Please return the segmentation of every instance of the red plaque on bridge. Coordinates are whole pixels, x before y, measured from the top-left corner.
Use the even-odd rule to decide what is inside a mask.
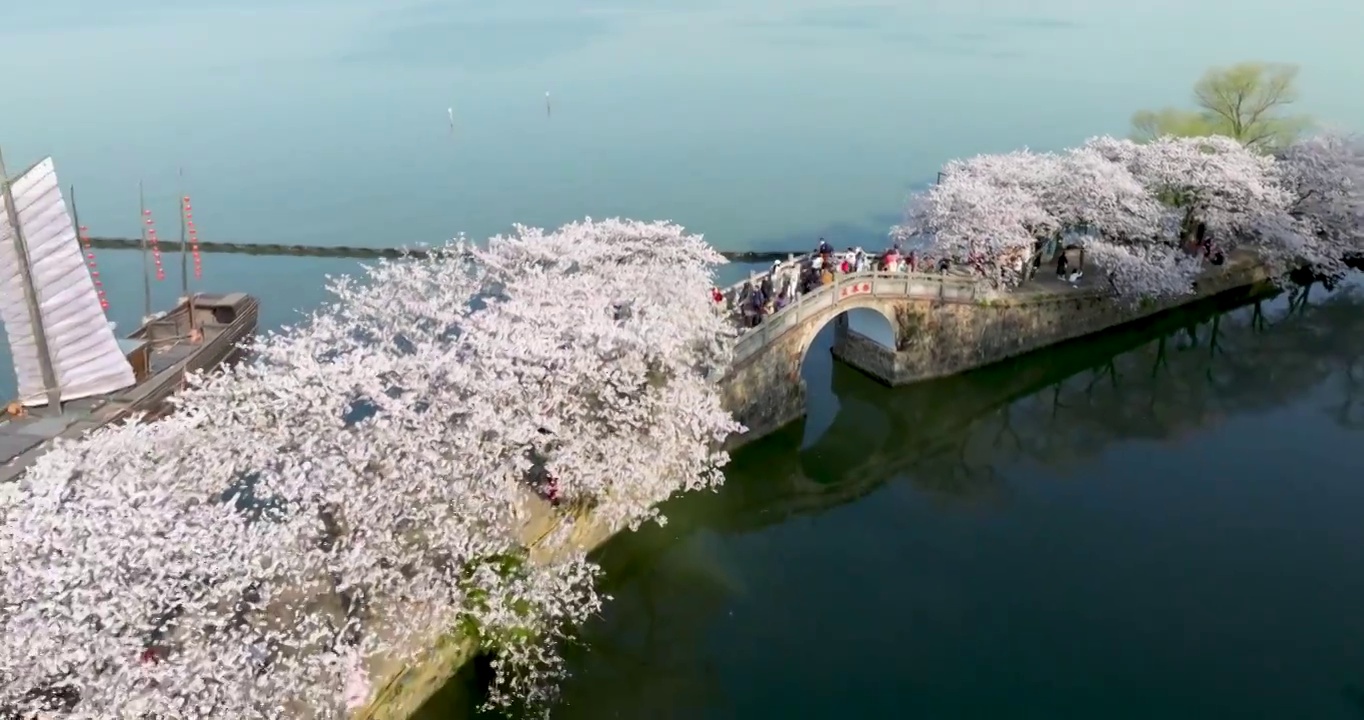
[[[840,299],[856,295],[865,294],[871,291],[871,282],[864,282],[845,287],[840,292]]]

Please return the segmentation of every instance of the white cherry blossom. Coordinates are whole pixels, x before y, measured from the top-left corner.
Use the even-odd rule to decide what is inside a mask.
[[[1169,212],[1179,217],[1186,233],[1200,221],[1218,235],[1219,242],[1230,247],[1242,239],[1265,218],[1282,214],[1292,202],[1291,194],[1280,181],[1279,170],[1273,157],[1255,152],[1231,138],[1214,136],[1185,138],[1165,137],[1143,144],[1100,137],[1087,144],[1106,157],[1116,158],[1146,187],[1151,196],[1166,205]]]
[[[1310,264],[1327,274],[1344,272],[1344,259],[1364,255],[1364,142],[1359,137],[1339,134],[1328,134],[1308,138],[1289,145],[1279,156],[1283,179],[1294,199],[1288,213],[1278,222],[1266,226],[1265,231],[1272,234],[1271,242],[1281,244],[1291,259]]]
[[[1194,281],[1203,269],[1200,256],[1190,255],[1175,247],[1156,243],[1141,245],[1119,244],[1092,237],[1085,245],[1085,261],[1095,269],[1089,270],[1105,277],[1119,298],[1131,301],[1176,297],[1192,293]]]
[[[1050,155],[1024,151],[949,161],[938,184],[909,199],[905,222],[892,229],[893,238],[928,240],[929,252],[982,268],[1014,265],[1020,253],[1028,253],[1055,236],[1088,235],[1088,257],[1110,278],[1114,291],[1141,298],[1188,293],[1203,256],[1193,242],[1203,236],[1223,255],[1239,248],[1255,252],[1270,268],[1281,272],[1306,265],[1328,274],[1340,271],[1344,259],[1363,255],[1364,152],[1356,139],[1325,135],[1292,145],[1277,157],[1261,154],[1225,137],[1161,138],[1144,144],[1108,137],[1094,137],[1079,147]],[[1017,284],[1023,275],[1004,275],[1005,284]]]
[[[548,232],[522,227],[481,247],[459,240],[432,257],[379,264],[363,279],[335,279],[335,300],[300,325],[260,339],[251,362],[197,383],[177,398],[178,412],[156,423],[119,425],[55,447],[30,470],[0,512],[0,708],[64,718],[281,718],[305,710],[318,718],[342,718],[386,679],[368,674],[379,657],[407,657],[453,629],[475,633],[500,652],[499,702],[552,692],[555,639],[599,608],[592,563],[566,545],[534,562],[523,553],[525,510],[538,502],[534,487],[619,529],[657,518],[656,504],[676,492],[716,487],[722,480],[722,439],[740,429],[722,407],[710,371],[728,366],[733,330],[707,297],[720,256],[700,239],[666,223],[588,220]]]
[[[1158,235],[1164,208],[1139,180],[1122,164],[1113,162],[1097,149],[1090,146],[1083,146],[1062,154],[1055,181],[1049,189],[1044,203],[1060,227],[1067,230],[1090,230],[1112,241],[1144,243]]]
[[[1056,181],[1057,158],[1021,151],[1002,155],[982,155],[949,163],[944,169],[941,181],[916,198],[905,224],[892,232],[899,237],[918,235],[932,238],[936,253],[959,259],[980,255],[990,258],[1031,253],[1037,239],[1054,234],[1059,228],[1056,219],[1045,207],[1043,198]]]

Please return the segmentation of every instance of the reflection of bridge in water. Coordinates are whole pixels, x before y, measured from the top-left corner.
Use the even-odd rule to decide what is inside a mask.
[[[1334,400],[1324,409],[1334,421],[1364,427],[1364,293],[1343,291],[1328,295],[1316,287],[1304,303],[1300,291],[1257,301],[1247,294],[1195,304],[1135,326],[1091,337],[958,377],[891,390],[836,362],[832,385],[841,406],[830,428],[812,446],[800,451],[803,429],[799,422],[736,453],[724,491],[686,495],[667,505],[668,526],[648,526],[608,542],[596,555],[606,571],[603,590],[615,596],[598,626],[589,630],[587,648],[572,651],[573,662],[594,679],[580,694],[572,683],[562,716],[570,720],[637,704],[641,716],[694,717],[724,690],[713,669],[697,665],[718,614],[743,591],[743,578],[727,569],[718,534],[746,533],[853,502],[900,478],[950,503],[997,499],[1008,490],[995,468],[1022,459],[1053,466],[1084,459],[1126,440],[1175,438],[1234,414],[1279,406],[1331,382]],[[436,701],[441,714],[458,703]]]
[[[1256,302],[1246,295],[1196,304],[1136,327],[1099,335],[969,374],[892,391],[836,363],[833,386],[842,405],[831,427],[812,447],[799,451],[803,430],[796,424],[737,453],[723,492],[684,496],[665,508],[670,524],[621,535],[597,554],[606,571],[605,590],[616,597],[576,660],[593,678],[590,694],[579,695],[571,684],[563,716],[570,720],[637,704],[642,713],[678,718],[714,702],[725,687],[708,668],[696,666],[719,613],[742,591],[743,579],[727,571],[716,533],[748,533],[798,516],[817,514],[864,497],[900,477],[924,491],[955,502],[995,497],[1008,490],[993,468],[1020,459],[1053,465],[1083,459],[1128,439],[1177,437],[1236,413],[1270,408],[1301,397],[1330,380],[1339,400],[1325,409],[1337,423],[1364,424],[1364,293],[1323,294],[1319,289],[1303,304],[1292,294]],[[610,685],[610,702],[597,698],[604,683]]]
[[[1255,301],[1248,293],[1197,303],[1146,322],[944,380],[890,390],[836,363],[833,384],[841,407],[830,428],[811,447],[797,452],[802,428],[794,426],[737,454],[730,476],[736,479],[720,495],[681,499],[674,504],[688,516],[687,503],[723,503],[726,507],[697,512],[729,530],[747,530],[779,522],[792,515],[819,512],[863,497],[897,476],[907,476],[923,490],[960,499],[988,497],[1002,490],[994,465],[1023,458],[1052,465],[1085,458],[1123,440],[1173,438],[1235,413],[1273,407],[1309,391],[1333,375],[1341,377],[1340,399],[1327,409],[1337,422],[1364,426],[1364,293],[1344,291],[1328,294],[1318,287]]]

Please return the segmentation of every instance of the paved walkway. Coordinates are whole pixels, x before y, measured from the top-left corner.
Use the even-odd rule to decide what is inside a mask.
[[[1087,291],[1103,286],[1095,274],[1085,273],[1076,283],[1070,283],[1056,276],[1054,265],[1050,267],[1045,265],[1038,270],[1036,275],[1018,287],[1012,290],[1010,294],[1024,295],[1032,293],[1043,294],[1051,294],[1076,290]]]

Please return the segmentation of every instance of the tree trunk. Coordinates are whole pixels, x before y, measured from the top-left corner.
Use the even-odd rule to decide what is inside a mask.
[[[1186,253],[1193,254],[1197,252],[1199,244],[1206,232],[1206,225],[1196,220],[1195,210],[1192,206],[1186,209],[1185,215],[1181,223],[1180,246]]]

